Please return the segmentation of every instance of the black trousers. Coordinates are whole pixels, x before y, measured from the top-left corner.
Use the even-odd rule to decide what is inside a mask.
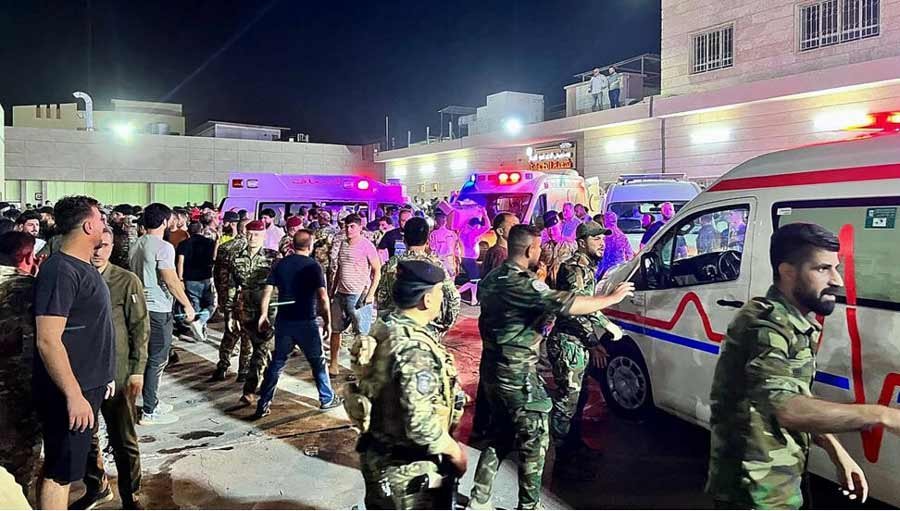
[[[126,398],[124,385],[117,385],[116,394],[101,404],[101,412],[106,423],[108,436],[117,469],[119,494],[123,504],[129,503],[134,495],[139,491],[141,482],[141,470],[138,440],[135,429],[135,404]],[[106,476],[98,436],[96,429],[93,435],[84,481],[89,491],[100,489]]]

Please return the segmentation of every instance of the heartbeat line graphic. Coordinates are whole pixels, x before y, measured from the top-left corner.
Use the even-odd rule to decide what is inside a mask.
[[[854,225],[846,224],[841,228],[839,233],[840,249],[839,256],[844,266],[846,297],[846,316],[849,336],[851,343],[851,376],[853,384],[854,399],[857,404],[867,403],[863,374],[862,344],[857,321],[857,289],[855,277],[855,248]],[[869,462],[874,463],[878,462],[883,438],[884,430],[883,426],[879,426],[867,431],[862,431],[861,435],[864,454]],[[886,406],[890,405],[895,388],[900,387],[900,373],[889,373],[885,377],[877,404]]]
[[[611,309],[604,310],[605,315],[622,319],[669,331],[673,329],[681,318],[689,302],[693,304],[699,315],[707,338],[712,342],[719,343],[724,339],[724,334],[716,332],[713,329],[708,315],[704,308],[700,299],[694,292],[688,292],[682,298],[672,318],[668,321],[643,316]]]

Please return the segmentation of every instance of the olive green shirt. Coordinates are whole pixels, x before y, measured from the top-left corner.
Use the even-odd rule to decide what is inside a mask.
[[[100,273],[109,290],[112,316],[115,333],[116,385],[121,388],[130,375],[143,375],[146,367],[150,328],[149,315],[141,281],[135,274],[111,263]]]

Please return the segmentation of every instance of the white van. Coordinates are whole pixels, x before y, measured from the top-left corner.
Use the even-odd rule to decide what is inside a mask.
[[[881,134],[864,138],[793,149],[757,157],[733,169],[688,204],[658,232],[635,258],[608,273],[602,287],[607,291],[620,282],[631,279],[637,287],[634,297],[604,311],[626,331],[626,339],[606,344],[611,356],[608,367],[598,375],[608,404],[616,411],[636,417],[654,406],[707,428],[710,416],[710,389],[721,342],[736,311],[752,297],[764,295],[773,280],[769,259],[769,241],[774,229],[787,222],[815,222],[840,235],[842,268],[847,296],[841,297],[833,314],[824,319],[824,333],[820,341],[814,392],[826,400],[848,403],[877,403],[897,407],[900,384],[900,236],[900,134]],[[900,439],[874,431],[840,435],[841,441],[865,470],[874,497],[900,507]],[[812,449],[811,471],[834,481],[835,471],[821,449]]]
[[[665,202],[671,202],[677,212],[701,192],[699,184],[687,180],[684,174],[625,174],[620,176],[617,182],[609,185],[606,190],[601,213],[611,211],[617,214],[619,227],[628,237],[633,249],[637,251],[644,232],[641,222],[642,214],[652,214],[657,221],[660,217],[660,206]]]

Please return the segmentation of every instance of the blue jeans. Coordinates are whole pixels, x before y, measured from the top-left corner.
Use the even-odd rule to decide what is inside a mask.
[[[363,305],[362,301],[363,297],[358,294],[350,294],[336,293],[331,301],[332,311],[332,331],[335,333],[342,333],[348,326],[352,326],[352,333],[364,335],[368,335],[370,329],[373,322],[373,308],[372,304]]]
[[[213,291],[213,281],[211,279],[202,281],[185,281],[185,291],[198,317],[201,324],[205,326],[215,311],[216,307]]]
[[[148,353],[143,390],[143,413],[150,414],[154,412],[158,404],[158,393],[159,381],[167,364],[172,341],[173,325],[174,320],[172,312],[164,313],[150,311],[149,315],[150,323],[150,332],[148,346]]]
[[[295,345],[301,348],[312,370],[319,395],[319,400],[321,404],[329,403],[335,397],[327,370],[320,331],[315,321],[300,321],[276,320],[275,333],[275,346],[273,358],[266,370],[259,394],[258,411],[264,410],[273,400],[278,381],[285,365]]]
[[[610,89],[609,92],[610,108],[616,108],[620,106],[619,101],[620,89]]]

